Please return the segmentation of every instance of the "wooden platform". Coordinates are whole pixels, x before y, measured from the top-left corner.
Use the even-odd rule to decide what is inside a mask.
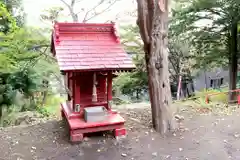
[[[124,126],[125,121],[123,117],[120,116],[117,112],[109,111],[108,110],[108,114],[106,120],[99,122],[86,122],[83,117],[81,112],[79,113],[73,112],[72,113],[71,108],[67,103],[63,103],[61,104],[62,112],[63,116],[65,117],[68,123],[69,127],[70,135],[71,139],[80,139],[82,138],[84,133],[86,133],[102,131],[112,130],[116,132],[116,131],[118,132],[114,135],[125,135],[126,133]],[[76,136],[77,134],[77,138],[75,138]]]
[[[77,118],[69,119],[68,121],[71,129],[81,129],[85,128],[100,127],[110,125],[114,125],[123,124],[125,122],[123,118],[118,114],[109,113],[109,114],[105,121],[98,122],[94,122],[93,124],[93,122],[89,123],[85,122],[86,121],[82,118]]]

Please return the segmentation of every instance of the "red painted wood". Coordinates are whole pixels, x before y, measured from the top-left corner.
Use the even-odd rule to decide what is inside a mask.
[[[57,54],[56,56],[60,70],[69,71],[73,71],[78,70],[82,71],[89,70],[95,70],[99,69],[106,70],[116,69],[117,70],[128,69],[132,69],[135,67],[131,59],[124,50],[122,46],[118,42],[118,37],[115,32],[114,24],[96,24],[74,23],[56,23],[53,34],[52,52]],[[88,33],[93,32],[95,33]]]
[[[116,124],[101,126],[92,127],[88,128],[76,129],[72,130],[72,133],[75,134],[79,134],[84,133],[82,134],[86,133],[97,132],[102,131],[113,130],[117,128],[121,128],[124,127],[124,123],[119,123],[121,124]]]
[[[118,114],[110,114],[106,121],[90,123],[86,123],[84,119],[83,118],[79,118],[69,119],[68,120],[71,130],[78,129],[90,128],[97,127],[101,127],[109,125],[115,125],[122,124],[126,121]]]
[[[240,95],[238,95],[237,98],[238,102],[237,100],[239,106],[240,104]]]
[[[61,104],[62,114],[67,120],[70,128],[71,140],[73,141],[77,141],[82,139],[84,133],[107,130],[114,130],[121,135],[125,133],[123,128],[125,120],[116,112],[112,112],[108,107],[108,101],[112,99],[112,82],[113,76],[112,72],[123,70],[129,71],[135,67],[132,62],[131,58],[126,53],[123,48],[119,43],[119,39],[114,24],[94,24],[72,23],[55,23],[52,39],[51,50],[57,59],[60,70],[65,71],[66,72],[67,84],[73,95],[72,100],[65,103]],[[86,123],[84,120],[84,107],[103,106],[108,109],[108,117],[105,121],[93,123]],[[92,102],[92,97],[93,75],[95,71],[98,84],[97,85],[97,102]],[[80,112],[74,112],[74,108],[76,104],[80,104]]]
[[[124,128],[118,128],[114,130],[114,135],[115,137],[124,136],[126,135],[126,129]]]
[[[210,97],[221,94],[227,94],[235,92],[240,93],[240,89],[235,89],[237,90],[232,90],[228,91],[215,93],[207,94],[206,94],[205,98],[205,102],[208,103],[209,103],[209,101]]]
[[[107,87],[108,97],[108,101],[111,100],[112,100],[112,79],[113,77],[112,72],[110,72],[108,73],[107,82]]]
[[[71,111],[69,106],[65,103],[62,103],[61,105],[63,113],[64,113],[66,118],[68,121],[70,126],[69,126],[71,130],[78,129],[88,128],[95,127],[99,127],[109,125],[116,125],[125,123],[125,121],[118,113],[109,111],[108,114],[109,114],[107,120],[100,122],[95,122],[89,123],[85,122],[84,118],[81,116],[79,115],[82,113],[75,113]]]
[[[95,26],[99,27],[100,26],[105,27],[110,26],[110,27],[114,24],[110,23],[75,23],[71,22],[73,23],[69,22],[59,22],[56,24],[63,26]]]
[[[74,79],[76,78],[72,79],[72,85],[71,83],[72,89],[73,99],[72,103],[72,107],[73,111],[75,110],[76,98],[75,100],[76,94],[76,79]],[[75,73],[72,73],[72,76],[75,76]]]
[[[79,133],[80,134],[77,134],[72,131],[70,131],[70,141],[73,142],[79,142],[83,140],[83,134]]]
[[[74,91],[75,89],[75,94],[74,98],[75,100],[75,104],[81,104],[81,102],[80,97],[81,99],[80,94],[81,94],[80,91],[81,78],[80,77],[76,77],[75,80],[75,87]]]

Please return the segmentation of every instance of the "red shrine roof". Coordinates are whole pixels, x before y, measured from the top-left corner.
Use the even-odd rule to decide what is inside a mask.
[[[124,50],[120,43],[119,37],[116,32],[115,26],[113,23],[109,24],[100,24],[78,23],[55,23],[53,33],[52,35],[51,50],[54,56],[56,56],[60,70],[67,71],[80,70],[130,70],[135,68],[130,57]]]

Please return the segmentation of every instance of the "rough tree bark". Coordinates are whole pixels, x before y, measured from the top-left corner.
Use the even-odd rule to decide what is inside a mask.
[[[0,110],[0,121],[2,119],[3,113],[3,107],[1,105]]]
[[[233,23],[233,25],[231,27],[231,31],[229,39],[229,44],[230,42],[229,49],[230,52],[229,57],[229,69],[230,69],[229,73],[230,81],[229,86],[229,90],[235,90],[236,88],[237,81],[238,63],[238,37],[237,39],[238,33],[238,23]],[[236,100],[236,94],[234,91],[233,93],[229,93],[229,101]]]
[[[152,120],[153,126],[157,132],[164,134],[171,130],[175,130],[176,126],[174,117],[170,107],[172,102],[172,98],[170,88],[169,74],[168,67],[167,32],[168,34],[168,0],[137,0],[138,4],[138,18],[137,23],[139,27],[141,36],[144,43],[144,48],[147,68],[148,74],[149,92],[151,104],[152,112]]]

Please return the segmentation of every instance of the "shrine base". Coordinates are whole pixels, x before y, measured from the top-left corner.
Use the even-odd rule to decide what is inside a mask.
[[[107,118],[103,121],[99,122],[85,122],[84,117],[80,114],[82,113],[71,112],[71,110],[67,103],[62,103],[61,106],[61,113],[62,117],[66,120],[68,127],[70,139],[71,142],[81,142],[83,139],[86,133],[98,132],[103,131],[113,131],[113,133],[116,139],[118,139],[122,138],[126,136],[126,130],[124,127],[125,120],[119,114],[115,112],[109,111],[108,114]]]

